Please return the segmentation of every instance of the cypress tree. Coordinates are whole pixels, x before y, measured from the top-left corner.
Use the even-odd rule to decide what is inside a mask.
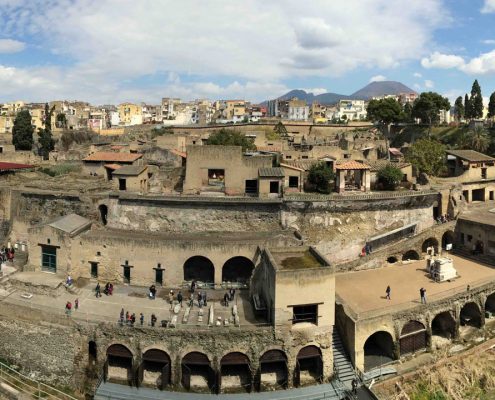
[[[55,142],[52,137],[51,126],[51,119],[54,109],[54,107],[50,110],[47,102],[45,105],[45,113],[44,128],[39,130],[38,134],[39,138],[38,140],[40,147],[40,155],[42,155],[44,159],[48,159],[50,151],[54,149]]]
[[[490,118],[491,118],[495,117],[495,92],[493,92],[490,97],[489,102],[488,109],[488,113],[487,117]]]
[[[465,118],[467,119],[471,119],[472,117],[472,112],[470,103],[469,98],[467,92],[465,95],[464,102]]]
[[[470,102],[471,114],[471,118],[481,118],[483,115],[483,102],[481,90],[480,86],[477,80],[476,79],[473,83],[471,93]]]

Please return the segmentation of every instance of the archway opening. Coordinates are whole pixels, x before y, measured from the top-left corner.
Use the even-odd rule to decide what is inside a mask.
[[[420,260],[420,257],[417,251],[413,250],[410,250],[405,253],[404,253],[402,257],[402,261],[419,260]]]
[[[405,324],[401,331],[400,340],[400,352],[401,356],[406,354],[413,353],[425,349],[427,345],[427,332],[425,326],[421,322],[417,321],[410,321]]]
[[[182,372],[182,386],[187,390],[197,392],[212,392],[215,387],[215,371],[211,368],[211,364],[208,358],[205,354],[198,352],[192,352],[183,357],[181,364]]]
[[[323,363],[321,351],[318,347],[311,345],[301,349],[298,354],[296,360],[296,367],[294,373],[294,386],[300,386],[311,385],[321,382],[323,377]]]
[[[398,262],[398,261],[397,257],[393,256],[391,256],[387,258],[387,263],[392,264],[394,264]]]
[[[286,389],[288,384],[288,373],[287,356],[282,350],[269,350],[262,355],[260,359],[260,385],[259,390],[261,391],[277,389]]]
[[[460,315],[460,321],[461,325],[466,326],[471,326],[477,328],[481,328],[482,324],[482,319],[481,312],[477,304],[473,302],[469,302],[464,305],[461,310]]]
[[[214,266],[212,262],[207,258],[202,256],[193,256],[186,261],[183,268],[184,270],[184,281],[195,281],[204,283],[213,284],[214,282]]]
[[[447,246],[448,247],[451,249],[454,243],[454,240],[455,236],[453,231],[449,230],[442,235],[442,248],[447,250]]]
[[[238,352],[234,352],[226,355],[220,360],[220,373],[219,380],[220,392],[227,393],[251,392],[252,388],[252,378],[249,358],[245,354]]]
[[[88,344],[88,363],[90,366],[94,366],[96,364],[97,356],[97,346],[95,341],[89,341]]]
[[[394,348],[393,339],[389,332],[379,331],[371,335],[366,341],[364,345],[364,367],[366,371],[391,362],[394,360]]]
[[[130,350],[125,346],[121,344],[114,344],[107,348],[107,360],[105,364],[105,368],[104,375],[107,380],[118,383],[125,383],[131,386],[134,380],[133,367],[133,356]]]
[[[100,215],[101,223],[102,221],[103,225],[107,225],[108,209],[107,205],[101,204],[98,208]]]
[[[438,248],[438,241],[436,238],[430,237],[423,242],[422,247],[422,252],[425,253],[431,253],[431,249],[433,250],[435,254],[438,254],[439,249]]]
[[[143,354],[142,361],[139,371],[139,380],[143,386],[147,386],[164,390],[170,382],[171,372],[171,363],[169,355],[164,351],[157,349],[150,349]]]
[[[432,322],[432,335],[439,336],[444,338],[451,339],[455,337],[456,327],[456,323],[453,317],[450,312],[446,311],[435,316]]]
[[[254,266],[253,262],[246,257],[238,256],[239,257],[234,257],[225,262],[222,269],[222,282],[226,282],[239,284],[242,286],[248,283],[251,277]]]
[[[486,313],[488,316],[490,318],[495,316],[495,293],[491,293],[487,298],[485,304],[485,309]]]

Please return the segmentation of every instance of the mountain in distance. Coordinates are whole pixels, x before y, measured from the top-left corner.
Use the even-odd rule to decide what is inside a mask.
[[[372,82],[354,93],[350,95],[346,95],[334,93],[325,93],[317,95],[298,89],[290,91],[282,96],[278,97],[279,100],[287,100],[296,97],[301,100],[305,100],[309,105],[315,101],[321,104],[336,104],[339,100],[350,99],[355,99],[368,100],[374,97],[386,95],[395,95],[401,93],[411,93],[416,92],[400,82],[392,81],[382,81],[380,82]]]

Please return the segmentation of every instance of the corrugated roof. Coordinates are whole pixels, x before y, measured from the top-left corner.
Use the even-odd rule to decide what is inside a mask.
[[[275,168],[260,168],[259,171],[259,176],[262,177],[285,177],[285,174],[282,168],[278,167],[273,167]]]
[[[0,162],[0,171],[6,171],[20,169],[25,169],[34,168],[34,166],[32,165],[16,163],[6,162]]]
[[[120,175],[135,176],[140,175],[146,168],[147,170],[147,166],[141,166],[125,165],[116,170],[111,174],[115,176]]]
[[[91,221],[83,217],[73,213],[63,216],[48,224],[49,226],[67,233],[71,235],[75,235],[83,231],[88,229],[91,225]]]
[[[350,160],[337,165],[336,164],[336,169],[339,170],[363,170],[370,169],[370,166],[361,162],[353,160]]]
[[[90,155],[83,159],[83,161],[90,161],[113,162],[133,162],[141,158],[143,154],[135,153],[128,153],[106,152],[97,152]]]
[[[371,172],[376,172],[385,167],[389,165],[391,165],[400,169],[403,168],[410,166],[411,164],[407,162],[393,162],[386,160],[375,160],[373,161],[367,161],[370,167]]]
[[[495,161],[495,158],[489,156],[479,152],[472,150],[447,150],[446,153],[462,159],[466,160],[470,162]]]

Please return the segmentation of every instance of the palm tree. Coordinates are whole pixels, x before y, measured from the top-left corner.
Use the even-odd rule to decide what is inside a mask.
[[[471,132],[470,137],[470,146],[472,149],[483,153],[487,150],[490,144],[490,140],[487,132],[485,128],[479,126],[474,128]]]

